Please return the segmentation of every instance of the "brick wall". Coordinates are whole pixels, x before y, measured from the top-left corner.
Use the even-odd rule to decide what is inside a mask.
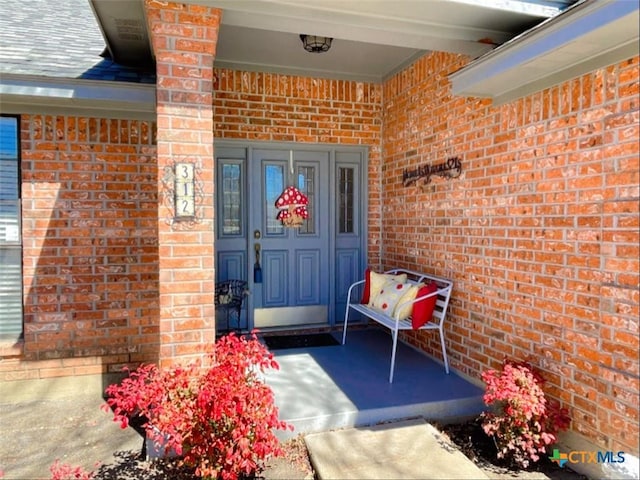
[[[222,139],[240,139],[250,141],[261,141],[361,145],[369,146],[368,236],[369,263],[374,266],[380,265],[380,207],[381,203],[380,178],[380,167],[381,157],[380,142],[382,129],[381,116],[382,86],[369,83],[311,78],[265,73],[246,72],[223,69],[214,69],[214,137]]]
[[[1,346],[0,381],[117,372],[125,364],[193,356],[203,352],[213,339],[213,172],[211,156],[212,129],[205,105],[211,100],[211,84],[199,64],[210,65],[209,57],[189,51],[165,53],[158,58],[159,82],[158,141],[154,123],[59,116],[23,115],[22,122],[23,234],[24,239],[25,341],[20,346]],[[215,137],[222,138],[370,145],[369,168],[372,181],[369,194],[370,261],[376,263],[380,231],[379,175],[381,123],[381,85],[218,70],[215,75]],[[163,167],[172,165],[174,155],[197,158],[206,198],[200,224],[171,225],[172,209],[164,200]],[[198,35],[190,30],[165,24],[155,30]],[[169,18],[182,11],[169,9]],[[198,51],[198,43],[186,47]]]
[[[158,187],[162,198],[157,207],[157,220],[160,248],[159,262],[160,296],[160,365],[202,357],[211,351],[215,338],[214,273],[214,182],[212,102],[212,67],[216,49],[218,29],[221,14],[219,10],[200,6],[147,0],[145,4],[156,62],[157,80],[158,166]],[[179,161],[193,163],[196,168],[196,178],[202,192],[197,198],[196,221],[174,222],[173,194],[162,184],[165,168],[172,172],[174,163]]]
[[[570,408],[574,430],[607,449],[638,453],[638,401],[639,379],[638,349],[639,287],[639,134],[638,57],[603,69],[502,106],[492,107],[489,101],[452,96],[446,75],[463,66],[465,59],[453,55],[437,54],[426,56],[384,84],[382,194],[383,198],[382,255],[384,267],[402,266],[450,277],[455,283],[447,334],[452,366],[476,378],[488,367],[498,367],[504,357],[527,359],[542,368],[549,383],[548,390]],[[439,163],[454,155],[462,159],[463,175],[457,179],[434,178],[428,186],[402,187],[402,169]],[[433,335],[411,335],[411,342],[438,356],[439,348]]]
[[[158,147],[152,133],[154,126],[145,122],[31,115],[22,118],[25,273],[25,355],[10,349],[0,365],[3,379],[100,373],[128,362],[198,356],[213,337],[213,138],[289,142],[369,145],[369,264],[375,267],[403,266],[451,277],[455,285],[447,336],[453,366],[474,377],[508,357],[531,360],[545,371],[551,393],[572,409],[573,429],[607,449],[638,453],[638,359],[639,275],[638,58],[612,66],[502,106],[492,107],[488,101],[452,97],[446,75],[465,64],[464,58],[445,54],[428,55],[382,85],[212,69],[219,16],[214,9],[202,16],[199,7],[146,1],[158,64]],[[175,226],[163,197],[162,174],[175,156],[195,157],[204,187],[200,224]],[[430,185],[402,187],[402,169],[440,162],[454,155],[463,159],[463,176],[452,181],[434,177]],[[434,337],[412,334],[410,341],[437,355]]]
[[[24,280],[24,345],[5,346],[0,364],[0,380],[11,380],[117,372],[124,363],[156,360],[158,351],[158,275],[157,200],[154,126],[146,122],[58,116],[24,115],[21,122]]]

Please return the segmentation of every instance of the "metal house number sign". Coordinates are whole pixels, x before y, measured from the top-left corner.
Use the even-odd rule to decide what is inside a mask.
[[[175,217],[178,219],[189,219],[195,217],[195,167],[193,163],[182,162],[175,164],[175,177],[174,181],[175,195]]]

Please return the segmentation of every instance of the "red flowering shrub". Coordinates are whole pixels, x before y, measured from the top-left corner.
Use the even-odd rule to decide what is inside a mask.
[[[539,454],[544,454],[548,445],[555,443],[557,431],[568,429],[570,421],[567,410],[560,407],[559,403],[546,398],[542,388],[544,380],[540,372],[526,362],[518,363],[506,360],[501,371],[491,370],[482,373],[482,379],[487,385],[483,400],[487,406],[492,407],[492,411],[484,412],[481,416],[483,428],[486,434],[493,438],[498,449],[497,457],[509,460],[519,467],[527,468],[530,462],[539,461]]]
[[[65,464],[61,464],[58,458],[50,468],[51,480],[92,480],[95,474],[92,472],[85,471],[82,467]]]
[[[146,419],[145,428],[147,435],[168,452],[173,451],[179,456],[181,464],[194,468],[197,476],[209,478],[235,479],[242,475],[249,475],[260,471],[268,457],[283,454],[273,430],[291,428],[285,422],[279,421],[272,390],[261,379],[260,374],[270,368],[279,368],[273,356],[257,339],[254,332],[248,339],[231,334],[218,340],[210,357],[210,366],[204,370],[200,365],[176,366],[166,369],[160,369],[154,365],[141,365],[119,384],[110,385],[106,390],[108,396],[107,403],[113,410],[114,420],[121,423],[122,428],[126,428],[131,417],[138,414]]]

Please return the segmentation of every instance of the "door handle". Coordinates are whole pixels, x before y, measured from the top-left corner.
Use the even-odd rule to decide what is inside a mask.
[[[262,272],[260,264],[260,250],[261,248],[260,243],[255,243],[254,246],[255,253],[254,274],[254,283],[262,283]]]

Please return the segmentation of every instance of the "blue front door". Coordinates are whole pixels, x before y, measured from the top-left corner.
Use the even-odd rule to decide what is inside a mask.
[[[247,146],[216,144],[216,281],[238,278],[247,281],[250,293],[242,313],[241,329],[332,325],[342,319],[348,285],[361,277],[366,261],[364,217],[365,149],[358,147],[334,147],[290,145],[280,146]],[[309,217],[295,228],[285,226],[277,217],[276,200],[288,186],[294,186],[307,196]]]
[[[254,268],[261,268],[261,283],[254,283],[253,290],[254,324],[256,328],[310,324],[325,324],[329,323],[330,282],[329,217],[329,151],[320,151],[254,149],[249,168],[250,190],[253,194],[249,216]],[[309,216],[299,227],[289,228],[277,219],[278,210],[275,205],[277,199],[289,185],[295,187],[308,198],[307,208]],[[259,258],[259,266],[255,264]]]

